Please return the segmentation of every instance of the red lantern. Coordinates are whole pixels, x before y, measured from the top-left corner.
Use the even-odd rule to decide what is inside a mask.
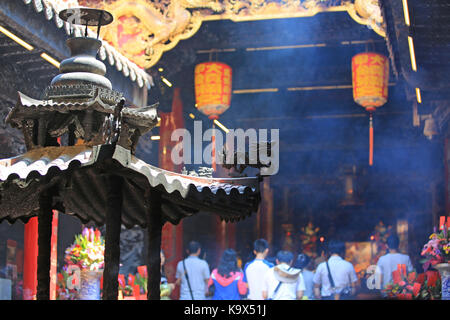
[[[225,64],[218,62],[207,62],[198,64],[195,68],[194,74],[196,105],[199,111],[206,115],[212,120],[217,120],[221,114],[227,110],[230,106],[231,99],[232,77],[232,68]],[[212,139],[212,167],[214,171],[216,170],[215,155],[215,137],[213,134]],[[213,122],[213,128],[215,127]]]
[[[231,100],[232,70],[228,65],[218,62],[206,62],[198,64],[195,68],[195,89],[196,105],[199,111],[208,116],[211,120],[216,119],[229,108]]]
[[[373,112],[386,103],[388,96],[389,62],[388,58],[380,54],[371,52],[356,54],[352,59],[352,72],[353,96],[355,101],[369,112],[369,138],[370,142],[369,161],[369,165],[373,165]]]

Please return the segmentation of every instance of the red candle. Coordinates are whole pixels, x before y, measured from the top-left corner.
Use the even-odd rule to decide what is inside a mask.
[[[406,276],[407,275],[406,266],[405,264],[402,264],[402,273]]]
[[[397,284],[401,282],[401,276],[399,270],[396,270],[392,272],[392,277],[394,284]]]
[[[140,296],[140,286],[138,285],[133,285],[133,294],[136,300],[139,300]]]
[[[443,230],[444,229],[446,217],[444,216],[440,216],[439,230]]]
[[[147,276],[147,266],[145,265],[141,266],[138,266],[137,268],[138,272],[141,277],[146,278]]]

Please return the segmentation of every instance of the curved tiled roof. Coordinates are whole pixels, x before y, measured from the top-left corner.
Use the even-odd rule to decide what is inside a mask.
[[[32,150],[22,155],[16,157],[0,160],[0,184],[8,180],[18,179],[23,180],[28,180],[46,175],[53,168],[57,168],[61,171],[67,170],[71,164],[76,164],[80,166],[92,164],[95,160],[92,154],[92,148],[88,148],[85,146],[73,146],[71,147],[51,147]]]
[[[40,112],[50,112],[55,111],[65,113],[76,110],[84,110],[97,107],[106,112],[113,114],[116,106],[103,103],[98,93],[89,100],[65,101],[43,100],[34,99],[18,91],[18,102],[8,115],[5,122],[9,122],[15,118],[16,113],[20,113],[24,111],[30,114],[35,114],[37,118]],[[158,116],[156,106],[153,105],[140,108],[130,108],[126,107],[122,109],[122,116],[125,118],[129,118],[142,121],[147,122],[149,127],[156,125]],[[17,120],[21,122],[21,118]]]
[[[17,157],[0,160],[0,220],[12,221],[32,216],[38,206],[36,194],[43,190],[45,184],[58,185],[61,211],[75,215],[83,221],[93,221],[99,225],[105,222],[105,207],[107,196],[103,171],[99,170],[98,165],[106,159],[114,159],[119,166],[115,168],[114,172],[125,177],[123,192],[124,197],[122,217],[122,223],[129,228],[135,225],[146,226],[146,206],[145,193],[146,185],[161,190],[163,197],[162,213],[164,221],[169,221],[176,224],[184,217],[199,211],[213,212],[226,220],[239,220],[256,211],[259,203],[259,181],[258,177],[248,178],[213,178],[195,177],[167,171],[148,164],[132,155],[129,150],[118,146],[105,145],[91,147],[82,145],[66,147],[48,147],[35,149]],[[18,193],[35,195],[23,202],[18,203],[15,199],[19,197]]]

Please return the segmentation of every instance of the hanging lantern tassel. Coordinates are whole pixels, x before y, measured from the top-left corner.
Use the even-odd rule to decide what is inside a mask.
[[[213,125],[212,144],[212,152],[211,156],[212,156],[211,162],[213,171],[215,172],[216,170],[216,156],[215,158],[216,151],[215,134],[215,125],[213,121]]]
[[[374,139],[373,120],[373,116],[371,111],[369,114],[369,165],[372,166],[373,164],[373,151],[374,143],[373,139]]]
[[[373,134],[373,112],[378,108],[382,106],[387,102],[388,96],[389,64],[389,60],[386,56],[373,52],[365,52],[353,56],[352,61],[352,77],[353,97],[355,102],[366,109],[369,114],[369,140],[370,144],[369,155],[369,166],[373,166]]]

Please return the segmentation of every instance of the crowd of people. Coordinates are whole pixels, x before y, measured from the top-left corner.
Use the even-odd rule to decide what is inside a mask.
[[[335,300],[356,299],[356,294],[358,278],[353,265],[344,259],[345,253],[345,243],[340,241],[329,241],[327,255],[319,263],[311,257],[303,253],[296,256],[290,251],[281,250],[276,253],[273,263],[268,260],[269,244],[265,239],[259,239],[254,242],[253,250],[254,259],[247,263],[243,268],[239,267],[238,259],[236,251],[230,248],[225,250],[220,259],[218,266],[211,271],[207,262],[201,258],[201,244],[196,241],[191,241],[188,245],[186,258],[178,262],[176,270],[176,283],[169,284],[163,273],[161,288],[166,290],[165,298],[177,285],[180,289],[179,300],[239,300],[243,299],[252,300]],[[391,235],[387,240],[388,252],[379,258],[377,265],[377,275],[383,287],[392,280],[392,273],[399,264],[404,264],[410,272],[413,268],[409,256],[398,252],[399,240],[396,235]],[[164,262],[164,256],[161,251],[162,266]]]

